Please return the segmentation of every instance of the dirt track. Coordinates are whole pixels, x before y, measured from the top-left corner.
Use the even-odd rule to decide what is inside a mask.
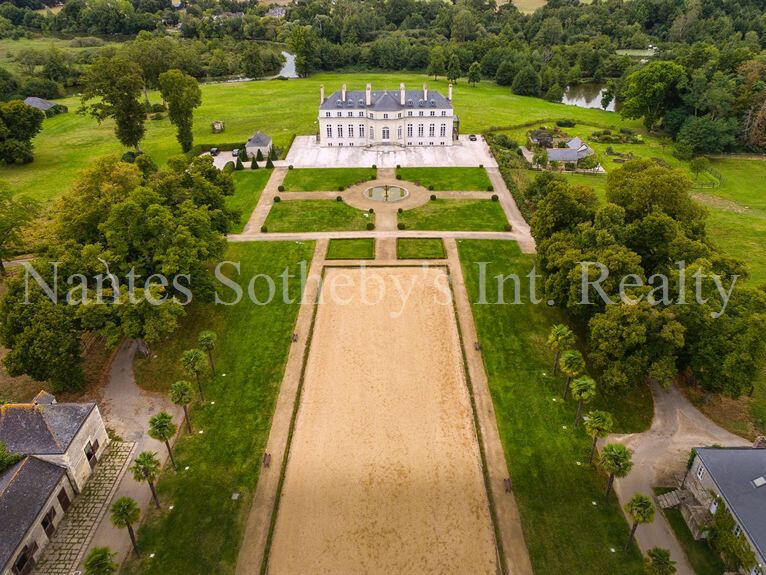
[[[269,558],[269,573],[495,573],[497,568],[495,545],[466,385],[455,318],[443,268],[374,268],[366,271],[383,279],[369,282],[368,303],[364,303],[359,283],[364,272],[357,269],[326,269],[324,301],[319,306],[298,415]],[[334,299],[328,287],[343,273],[356,285],[336,288]],[[404,307],[399,289],[412,289]],[[378,302],[382,284],[386,295]]]

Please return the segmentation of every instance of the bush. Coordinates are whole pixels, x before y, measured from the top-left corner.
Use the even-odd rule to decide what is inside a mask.
[[[274,203],[278,203],[281,202],[281,197],[279,196],[275,196],[273,200]]]
[[[368,222],[366,225],[366,229],[369,230],[374,230],[375,226],[375,224],[371,222]]]
[[[279,185],[278,187],[278,191],[280,192],[284,192],[285,190],[285,189],[284,185]]]
[[[121,160],[122,162],[129,163],[133,163],[135,160],[138,154],[134,151],[127,151],[122,155]]]
[[[336,195],[336,201],[339,202],[343,202],[343,200],[342,196],[338,195],[337,197]]]
[[[162,113],[154,113],[149,117],[153,120],[162,120],[164,116],[163,115]]]
[[[268,231],[267,227],[265,226],[266,225],[262,226],[260,230],[262,234],[263,233],[267,233]]]
[[[397,212],[400,214],[402,214],[404,210],[402,209],[404,208],[399,207],[401,208],[398,208]]]
[[[510,224],[506,224],[505,227],[505,231],[508,232],[512,231],[512,225]]]
[[[166,109],[164,105],[160,103],[156,103],[151,105],[151,112],[157,113],[161,113],[166,111]]]
[[[401,165],[399,164],[397,164],[396,167],[397,171],[399,169],[401,169]]]
[[[372,164],[372,169],[377,169],[377,168],[376,164]]]
[[[636,134],[636,131],[632,129],[628,128],[621,128],[620,131],[621,134],[632,136]]]
[[[406,227],[404,223],[403,222],[399,222],[397,225],[397,228],[400,230],[404,230]]]
[[[342,185],[338,187],[338,191],[341,192],[343,192],[345,189],[346,188]]]
[[[225,165],[223,169],[223,171],[227,173],[232,172],[235,170],[235,165],[233,161],[228,161]]]
[[[428,188],[429,191],[433,191],[434,190],[434,186],[433,185],[429,185]]]
[[[435,194],[431,194],[430,196],[430,200],[433,201],[434,201],[438,198],[437,197]]]
[[[479,168],[483,168],[482,169],[485,167],[483,166],[485,165],[481,164],[480,163]]]
[[[570,119],[562,119],[557,121],[556,120],[556,125],[560,127],[572,127],[576,126],[576,122],[574,120]]]
[[[259,161],[263,161],[264,158],[261,150],[259,149],[257,150],[256,159]]]
[[[243,165],[241,156],[238,156],[236,160],[235,169],[238,170],[242,170],[244,169],[244,165]]]
[[[288,168],[288,170],[293,170],[294,168],[294,166],[293,165],[289,165]]]
[[[253,169],[254,170],[259,168],[258,163],[254,158],[251,162],[251,169]]]
[[[374,214],[374,210],[373,208],[369,208],[368,211],[369,214]]]
[[[267,160],[265,167],[269,169],[274,168],[274,166],[271,158],[270,156]]]
[[[494,189],[492,185],[488,185],[490,186],[487,186],[487,191],[490,192],[494,191]]]
[[[491,197],[491,200],[495,202],[499,201],[499,198],[497,194],[493,194]]]

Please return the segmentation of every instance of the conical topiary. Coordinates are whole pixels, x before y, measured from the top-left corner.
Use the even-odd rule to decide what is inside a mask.
[[[259,161],[263,161],[264,158],[262,153],[261,149],[258,149],[257,151],[256,160]]]

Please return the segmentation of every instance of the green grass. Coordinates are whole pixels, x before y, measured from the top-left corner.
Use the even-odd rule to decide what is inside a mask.
[[[720,575],[725,572],[725,567],[719,556],[715,553],[706,540],[695,540],[678,508],[660,510],[665,516],[693,569],[696,575]],[[672,490],[663,488],[655,488],[654,493],[658,495]]]
[[[427,188],[442,191],[486,191],[492,185],[484,168],[438,167],[434,168],[424,167],[422,168],[398,168],[396,172],[398,178],[406,181],[410,181]]]
[[[330,239],[326,257],[328,259],[374,259],[375,255],[375,240],[372,238],[360,238],[356,239]]]
[[[529,305],[527,284],[522,284],[522,305],[511,305],[513,290],[508,282],[506,305],[479,305],[479,262],[487,262],[487,278],[514,273],[523,278],[534,265],[534,256],[521,254],[515,242],[462,240],[458,244],[462,266],[477,328],[500,432],[534,570],[538,573],[582,573],[608,575],[615,573],[637,575],[643,573],[640,555],[635,546],[626,554],[622,550],[629,527],[614,497],[609,505],[602,503],[606,479],[587,465],[590,440],[581,429],[573,430],[575,404],[571,400],[565,405],[561,400],[562,378],[550,376],[552,354],[545,344],[550,327],[563,319],[558,310],[542,305]],[[637,432],[647,428],[652,412],[650,394],[643,388],[636,392],[637,398],[626,401],[614,397],[601,400],[613,414],[622,432]],[[489,281],[486,288],[487,302],[497,302],[497,282]],[[626,425],[627,421],[642,423],[633,429]],[[641,417],[627,414],[636,410],[642,411]]]
[[[50,36],[42,37],[34,36],[29,38],[25,37],[15,40],[8,38],[0,40],[0,66],[18,75],[23,77],[23,71],[17,59],[19,53],[25,50],[31,50],[46,51],[53,47],[65,53],[76,60],[88,53],[96,53],[105,47],[118,46],[118,42],[106,42],[100,47],[73,47],[71,39],[63,39]],[[42,67],[37,67],[38,72]]]
[[[377,171],[371,168],[305,168],[289,170],[284,180],[283,184],[286,192],[327,191],[339,191],[341,187],[345,189],[358,183],[374,179]]]
[[[299,262],[311,260],[313,242],[256,243],[230,245],[226,259],[241,262],[240,277],[231,267],[223,272],[243,286],[245,298],[235,306],[193,304],[182,324],[170,340],[155,347],[151,359],[136,361],[136,381],[144,388],[165,392],[174,381],[185,378],[178,361],[183,350],[195,347],[198,333],[205,329],[214,329],[219,337],[216,352],[218,377],[204,382],[206,398],[216,405],[194,406],[191,416],[195,430],[204,430],[204,434],[181,437],[175,449],[179,473],[165,472],[159,484],[159,494],[166,507],[161,513],[152,512],[148,521],[138,532],[144,559],[141,565],[133,565],[128,572],[145,574],[200,573],[233,574],[243,529],[259,474],[261,457],[268,435],[299,304],[282,302],[280,284],[275,301],[267,305],[256,305],[247,298],[247,282],[258,272],[277,278],[287,266],[294,275],[299,274]],[[267,283],[259,280],[255,285],[256,297],[266,300],[268,292]],[[299,297],[299,282],[289,284],[289,296],[297,301]],[[229,301],[233,294],[228,288],[219,288],[222,299]],[[242,493],[238,501],[230,500],[233,492]]]
[[[446,257],[443,241],[439,238],[397,238],[397,259],[441,259]]]
[[[241,213],[239,222],[232,229],[232,233],[240,233],[243,229],[256,205],[265,186],[271,174],[272,170],[262,169],[257,170],[242,170],[234,172],[234,176],[235,192],[233,196],[227,197],[226,201],[227,207],[239,210]]]
[[[466,200],[439,199],[430,201],[422,206],[406,211],[399,215],[399,222],[405,224],[406,229],[419,230],[466,231],[504,231],[508,222],[500,204],[490,200]]]
[[[345,203],[332,200],[299,200],[274,203],[265,222],[269,232],[314,232],[337,231],[358,231],[366,229],[367,222],[374,222],[374,214],[369,214],[350,206]]]

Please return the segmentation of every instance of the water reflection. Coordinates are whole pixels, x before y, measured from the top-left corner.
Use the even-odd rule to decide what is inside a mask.
[[[586,83],[571,85],[566,88],[562,103],[577,106],[583,108],[589,108],[602,109],[601,100],[606,87],[602,84],[598,83]],[[619,111],[619,107],[613,99],[605,110],[612,111]]]

